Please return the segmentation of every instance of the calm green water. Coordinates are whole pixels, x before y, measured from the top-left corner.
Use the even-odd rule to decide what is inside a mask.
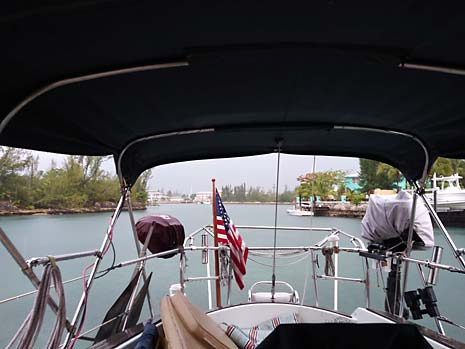
[[[61,216],[32,216],[0,218],[0,226],[4,229],[23,255],[27,258],[52,254],[58,254],[97,249],[100,245],[110,218],[110,213]],[[94,283],[89,300],[85,330],[101,323],[105,313],[128,282],[133,269],[130,267],[114,271]],[[465,323],[465,303],[461,297],[465,292],[465,277],[441,271],[438,285],[435,289],[439,299],[440,310],[447,317],[459,323]],[[211,207],[207,205],[164,205],[136,213],[136,219],[144,215],[165,213],[174,215],[184,224],[187,234],[202,226],[211,222]],[[337,227],[348,233],[359,236],[361,221],[357,219],[314,217],[293,217],[286,214],[287,206],[278,206],[278,226]],[[0,300],[34,289],[4,248],[0,245],[0,260],[2,281],[0,289]],[[147,265],[148,271],[153,272],[151,292],[155,305],[168,291],[169,285],[179,282],[178,257],[167,260],[151,260]],[[0,347],[5,346],[31,308],[34,296],[29,296],[20,300],[0,305]],[[227,205],[228,212],[236,225],[274,225],[274,205]],[[127,213],[122,213],[116,227],[114,238],[117,262],[136,258],[135,247]],[[278,260],[277,279],[291,283],[302,296],[307,268],[307,261],[293,264],[296,258]],[[234,284],[232,295],[233,302],[247,302],[247,287],[258,280],[271,280],[271,268],[249,260],[247,265],[246,288],[242,293]],[[339,310],[349,313],[357,306],[364,306],[364,290],[361,284],[340,283],[340,299]],[[292,232],[278,232],[278,245],[293,246],[316,243],[325,233]],[[360,259],[353,255],[341,255],[339,275],[350,277],[363,277]],[[272,231],[244,231],[240,231],[249,246],[273,246]],[[64,280],[79,276],[84,268],[93,260],[89,257],[82,260],[67,261],[60,264]],[[208,305],[206,283],[189,283],[186,290],[191,299],[205,309]],[[68,318],[72,317],[82,290],[82,282],[77,282],[66,285],[67,309]],[[320,306],[332,308],[332,282],[322,281],[318,283]],[[383,292],[375,273],[371,271],[371,285],[372,305],[378,308],[383,307]],[[200,254],[188,254],[188,276],[205,276],[205,269],[200,263]],[[459,247],[465,246],[465,228],[451,228],[450,231]],[[457,265],[448,250],[441,235],[436,233],[436,243],[445,247],[443,263]],[[416,269],[411,268],[408,289],[414,289],[421,286]],[[446,325],[447,334],[465,342],[465,332]],[[48,329],[52,324],[46,320],[37,348],[41,348],[48,337]],[[305,302],[311,305],[315,302],[313,284],[308,283]],[[415,257],[429,259],[430,252],[415,252]],[[112,257],[110,251],[103,263],[103,267],[110,266]],[[271,265],[271,260],[253,257],[254,260]],[[421,324],[434,327],[432,320],[423,320]],[[148,318],[149,314],[146,308],[141,318]],[[320,267],[323,268],[323,260],[320,255]],[[88,343],[84,343],[77,347],[88,347]],[[41,274],[41,267],[35,271]],[[46,318],[52,318],[49,312]]]

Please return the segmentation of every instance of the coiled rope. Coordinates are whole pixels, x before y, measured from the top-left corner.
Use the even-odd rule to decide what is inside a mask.
[[[43,323],[47,302],[50,291],[50,285],[53,279],[54,288],[57,294],[58,300],[58,308],[55,322],[45,349],[58,349],[60,345],[61,339],[66,323],[66,313],[64,289],[60,270],[56,264],[54,258],[50,256],[50,263],[45,266],[41,282],[39,286],[37,295],[34,301],[32,309],[14,336],[5,348],[10,349],[19,338],[17,349],[26,349],[33,348]]]

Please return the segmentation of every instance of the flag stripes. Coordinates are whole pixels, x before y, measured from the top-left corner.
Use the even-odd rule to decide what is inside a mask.
[[[240,289],[244,288],[243,278],[246,273],[246,263],[248,255],[248,251],[247,246],[228,215],[220,197],[218,191],[216,191],[216,213],[217,235],[218,243],[227,244],[230,249],[230,255],[235,279]]]

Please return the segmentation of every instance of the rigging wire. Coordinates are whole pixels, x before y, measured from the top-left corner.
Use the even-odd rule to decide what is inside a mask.
[[[310,229],[314,228],[313,227],[313,216],[315,211],[314,208],[315,203],[314,202],[314,196],[315,198],[314,189],[315,174],[316,162],[316,157],[314,154],[313,158],[312,171],[313,177],[312,175],[311,189],[312,205],[312,209],[313,215],[310,216]],[[310,271],[310,262],[314,263],[313,257],[313,253],[309,253],[306,266],[306,272],[305,276],[304,285],[301,301],[301,305],[303,305],[304,304],[307,288]],[[300,196],[299,195],[299,200],[301,200]],[[317,297],[317,295],[314,296]]]
[[[85,321],[87,307],[88,291],[86,273],[87,275],[88,270],[94,266],[95,262],[94,262],[90,264],[83,270],[82,274],[83,278],[83,291],[84,298],[83,305],[84,305],[80,322],[78,328],[70,345],[69,348],[72,349],[79,338],[81,332]]]
[[[276,255],[277,233],[277,217],[279,188],[280,166],[280,160],[282,140],[278,140],[277,145],[277,159],[276,182],[276,191],[275,204],[274,227],[274,238],[273,247],[274,245],[273,254],[272,280],[271,293],[271,301],[274,302],[275,295],[276,279]]]
[[[287,267],[301,262],[308,258],[308,257],[310,253],[309,252],[305,252],[304,255],[297,259],[291,262],[288,262],[280,265],[276,264],[275,267]],[[256,259],[250,258],[250,256],[249,255],[249,259],[255,263],[264,266],[273,268],[272,267],[274,266],[271,264],[257,261]]]
[[[105,276],[111,271],[113,270],[116,262],[116,253],[114,245],[112,240],[110,240],[110,244],[112,249],[113,259],[110,267],[107,268],[100,273],[102,274],[94,278],[94,280],[101,278]]]
[[[282,259],[286,259],[295,258],[296,256],[300,256],[305,254],[309,251],[307,250],[303,251],[289,251],[276,253],[277,257],[281,258]],[[273,258],[273,253],[266,252],[250,251],[249,250],[249,255],[252,255],[257,257],[268,258]]]
[[[35,289],[35,290],[24,293],[11,297],[1,300],[0,301],[0,305],[4,303],[6,303],[18,300],[25,297],[38,293],[38,289]],[[84,277],[81,276],[83,275],[76,277],[62,282],[64,286],[65,285],[80,280]],[[116,268],[113,267],[109,267],[109,268],[97,272],[96,274],[100,274],[107,273],[112,270]],[[50,288],[54,288],[56,286],[52,285],[51,284]],[[90,276],[90,273],[86,275],[86,277]]]

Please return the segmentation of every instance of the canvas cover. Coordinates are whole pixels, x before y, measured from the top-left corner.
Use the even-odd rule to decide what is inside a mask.
[[[169,215],[151,215],[141,218],[136,224],[136,228],[139,241],[144,244],[151,227],[153,226],[153,232],[148,246],[149,252],[156,253],[171,250],[183,245],[185,237],[184,227],[178,219]],[[163,258],[172,258],[176,253],[160,257]]]
[[[376,159],[398,167],[409,180],[422,177],[427,150],[431,166],[437,156],[465,158],[464,116],[465,112],[465,77],[452,73],[405,68],[406,63],[465,69],[465,1],[451,3],[395,0],[382,3],[364,0],[358,2],[312,1],[222,2],[214,1],[181,3],[125,0],[111,1],[50,0],[30,2],[9,2],[0,9],[0,74],[2,81],[0,90],[0,145],[80,155],[112,155],[117,159],[121,156],[119,174],[132,186],[142,170],[163,164],[190,160],[255,155],[275,152],[277,140],[281,140],[284,153],[352,156]],[[58,81],[114,70],[174,62],[182,63],[171,68],[142,71],[90,79],[55,87],[22,106],[11,120],[7,117],[25,98]],[[361,130],[335,128],[339,125],[372,127],[409,133],[423,141],[426,147],[396,134],[375,134]],[[156,137],[139,142],[133,141],[149,136]]]
[[[190,302],[186,296],[180,292],[176,292],[173,296],[167,296],[163,298],[160,303],[160,315],[163,324],[163,328],[169,349],[238,349],[234,343],[226,334],[215,321],[209,317],[198,307]]]
[[[365,349],[387,349],[398,348],[433,349],[421,334],[416,326],[412,324],[362,324],[340,323],[307,323],[305,324],[283,324],[278,326],[256,349],[267,349],[322,348]]]
[[[408,230],[410,222],[411,211],[413,200],[412,196],[408,193],[404,191],[400,191],[397,195],[371,195],[369,200],[368,207],[362,222],[362,231],[361,236],[371,242],[382,243],[387,240],[399,237]],[[432,247],[434,244],[433,226],[428,212],[426,208],[420,200],[417,200],[414,225],[414,230],[424,244],[424,247]]]

